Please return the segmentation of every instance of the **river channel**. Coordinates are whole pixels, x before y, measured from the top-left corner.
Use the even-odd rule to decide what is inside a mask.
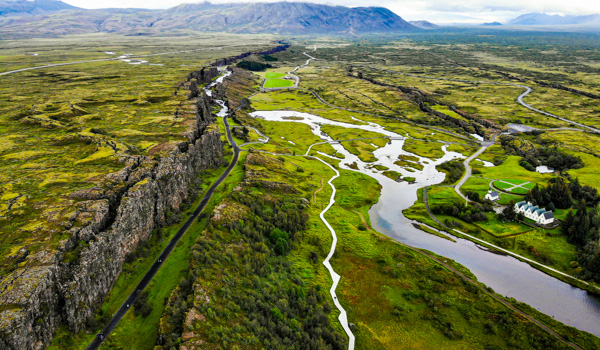
[[[347,128],[353,128],[376,132],[390,138],[390,142],[373,152],[377,160],[372,163],[363,162],[357,156],[350,153],[339,143],[331,143],[332,147],[343,156],[339,160],[339,166],[344,169],[361,172],[376,179],[382,186],[380,200],[369,211],[372,226],[379,232],[408,245],[428,250],[456,261],[469,269],[479,281],[494,289],[498,293],[524,302],[566,324],[591,333],[600,337],[600,298],[599,298],[548,275],[513,257],[494,253],[485,248],[470,241],[455,237],[454,242],[429,234],[415,228],[412,221],[403,216],[403,210],[412,206],[417,199],[417,190],[422,187],[441,183],[446,175],[434,169],[437,165],[452,159],[465,158],[462,154],[447,151],[447,146],[440,142],[444,157],[434,160],[417,156],[402,149],[407,136],[392,132],[375,123],[368,123],[355,120],[358,124],[339,122],[327,119],[314,115],[292,111],[257,111],[250,114],[254,117],[271,121],[303,123],[309,125],[313,133],[325,141],[334,141],[321,130],[321,125],[331,125]],[[374,165],[382,165],[405,176],[416,178],[415,183],[397,182],[383,175]],[[393,163],[402,155],[416,157],[424,169],[404,168]],[[321,153],[322,158],[330,156]],[[359,170],[350,168],[351,164]]]

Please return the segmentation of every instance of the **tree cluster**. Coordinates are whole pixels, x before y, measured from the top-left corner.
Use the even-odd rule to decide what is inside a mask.
[[[491,207],[487,208],[488,204],[484,204],[476,203],[472,206],[466,206],[459,203],[454,203],[452,204],[444,204],[433,206],[431,209],[434,214],[439,215],[446,215],[456,217],[468,223],[477,222],[487,221],[488,219],[487,215],[485,214],[486,208],[492,210]]]
[[[273,66],[267,63],[263,63],[251,61],[240,61],[236,66],[243,69],[251,71],[264,71],[269,68],[273,68],[271,67]]]
[[[175,314],[185,315],[188,308],[194,307],[205,317],[200,328],[204,341],[226,348],[302,349],[334,350],[347,348],[347,341],[330,323],[331,306],[325,293],[318,288],[306,285],[299,270],[287,260],[287,254],[293,249],[301,231],[306,229],[308,218],[306,202],[296,196],[273,193],[266,195],[249,191],[231,193],[230,198],[250,209],[242,219],[216,227],[211,223],[192,248],[190,275],[195,284],[209,289],[200,294],[194,294],[193,288],[177,297],[172,296],[168,307],[169,321],[160,324],[177,324],[168,327],[162,326],[159,343],[168,349],[181,340],[185,319]],[[198,302],[198,297],[205,295],[211,302]],[[311,258],[318,261],[318,255]]]
[[[437,169],[444,171],[447,175],[444,183],[452,184],[459,180],[463,176],[465,169],[463,162],[458,160],[448,161],[437,166]]]
[[[502,212],[498,215],[499,219],[505,222],[510,222],[519,219],[522,214],[517,214],[515,211],[515,207],[514,209],[515,204],[514,200],[509,201],[509,205],[504,208]]]
[[[570,169],[578,169],[584,166],[583,162],[580,157],[574,156],[560,151],[556,146],[548,145],[543,145],[536,148],[531,142],[526,142],[513,136],[503,135],[500,139],[502,146],[507,153],[521,156],[520,165],[530,171],[535,171],[535,167],[541,165],[545,165],[558,171],[562,171]]]
[[[568,241],[578,246],[579,273],[583,279],[590,279],[600,283],[600,250],[599,241],[600,215],[598,207],[590,208],[587,207],[585,201],[581,201],[577,207],[576,214],[571,209],[561,226],[563,234],[567,237]]]
[[[581,186],[577,178],[569,182],[563,177],[556,177],[549,180],[548,186],[542,187],[536,186],[525,195],[525,200],[541,207],[544,207],[548,210],[563,209],[567,209],[572,207],[575,201],[579,202],[583,201],[589,206],[595,206],[600,200],[597,189],[587,185]]]
[[[598,214],[598,210],[596,208],[588,209],[584,200],[578,203],[576,214],[573,210],[569,211],[561,226],[563,234],[566,236],[568,241],[580,247],[584,246],[588,241],[593,240],[598,244],[598,231],[600,228],[600,218]]]

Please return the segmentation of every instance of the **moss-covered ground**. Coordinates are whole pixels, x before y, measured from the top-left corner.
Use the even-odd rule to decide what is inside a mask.
[[[125,165],[123,159],[131,154],[160,158],[176,143],[187,140],[194,123],[194,102],[187,99],[189,93],[183,85],[188,74],[217,59],[271,45],[267,36],[258,36],[252,45],[245,44],[243,36],[224,35],[216,46],[213,36],[150,39],[108,35],[89,35],[55,39],[35,39],[19,41],[4,41],[0,44],[3,51],[1,72],[48,63],[60,63],[119,57],[126,54],[148,56],[141,58],[149,63],[135,65],[119,60],[102,61],[34,70],[2,76],[0,83],[0,254],[0,273],[5,274],[17,266],[24,253],[33,254],[42,248],[52,250],[64,236],[64,224],[73,213],[77,200],[70,197],[70,193],[107,183],[107,174],[121,170]],[[29,52],[36,52],[39,56],[30,56]]]

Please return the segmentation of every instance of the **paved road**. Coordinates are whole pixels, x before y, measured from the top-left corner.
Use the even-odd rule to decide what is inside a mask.
[[[304,65],[297,66],[293,70],[288,72],[287,75],[293,77],[295,81],[293,86],[289,87],[281,87],[265,88],[265,84],[267,80],[266,77],[263,81],[261,87],[261,91],[274,91],[292,89],[297,89],[299,85],[300,81],[300,80],[299,76],[295,75],[294,73],[300,69],[305,67],[309,65],[311,60],[315,60],[317,59],[313,57],[304,52],[303,54],[309,58]]]
[[[167,246],[160,255],[157,261],[151,267],[137,286],[100,334],[103,336],[97,336],[87,348],[89,350],[94,350],[98,348],[127,312],[141,293],[147,286],[173,250],[180,239],[205,208],[217,187],[221,184],[230,173],[237,163],[239,159],[240,150],[233,139],[227,117],[223,118],[226,129],[228,139],[233,148],[234,156],[228,167],[215,183],[210,187],[195,210],[192,215],[184,224],[171,240]]]
[[[252,130],[256,132],[260,137],[259,137],[257,141],[252,142],[248,142],[240,145],[239,146],[240,149],[245,146],[253,144],[263,144],[268,143],[270,139],[269,137],[265,135],[256,128],[250,126],[246,126],[241,125],[237,126],[233,126],[230,128],[247,128]]]
[[[454,188],[455,188],[456,193],[460,195],[464,199],[467,201],[471,201],[461,193],[460,188],[472,175],[472,170],[469,164],[472,160],[476,158],[486,150],[490,146],[494,143],[492,142],[484,142],[481,148],[476,152],[466,159],[463,163],[465,167],[466,172],[465,174]]]
[[[517,100],[524,107],[541,114],[570,123],[571,124],[579,126],[579,127],[587,129],[595,133],[600,133],[600,130],[580,123],[549,113],[535,108],[524,102],[523,98],[530,94],[532,92],[532,88],[528,86],[522,85],[515,85],[513,86],[519,86],[527,90],[519,96]]]
[[[396,74],[424,79],[456,82],[472,84],[499,85],[519,87],[527,90],[517,97],[517,102],[526,108],[538,113],[576,125],[595,133],[600,133],[600,130],[580,123],[575,122],[570,120],[535,108],[524,102],[523,98],[530,94],[534,90],[530,87],[525,85],[509,83],[473,80],[447,78],[413,74],[384,69],[372,66],[365,66],[368,68],[374,69]],[[568,130],[583,131],[575,128],[564,128]]]

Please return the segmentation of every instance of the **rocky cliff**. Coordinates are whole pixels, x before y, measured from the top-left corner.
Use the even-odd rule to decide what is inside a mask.
[[[28,256],[26,261],[18,268],[0,281],[0,349],[41,349],[46,347],[59,325],[66,324],[75,332],[80,331],[87,320],[101,304],[121,272],[126,255],[134,250],[152,235],[153,229],[166,225],[168,212],[177,212],[181,204],[189,198],[191,188],[202,170],[219,166],[223,163],[223,146],[211,112],[211,99],[197,88],[198,82],[211,81],[217,69],[209,69],[190,75],[185,86],[195,100],[195,122],[188,132],[188,141],[165,145],[152,156],[123,156],[121,160],[124,165],[123,169],[106,177],[104,185],[73,193],[69,196],[77,203],[77,209],[70,214],[64,226],[64,237],[57,251],[44,251]]]
[[[246,52],[236,56],[225,58],[218,60],[213,63],[214,66],[221,66],[228,65],[236,61],[247,57],[253,55],[269,55],[277,53],[285,50],[292,46],[289,44],[284,44],[268,50],[260,52]]]

